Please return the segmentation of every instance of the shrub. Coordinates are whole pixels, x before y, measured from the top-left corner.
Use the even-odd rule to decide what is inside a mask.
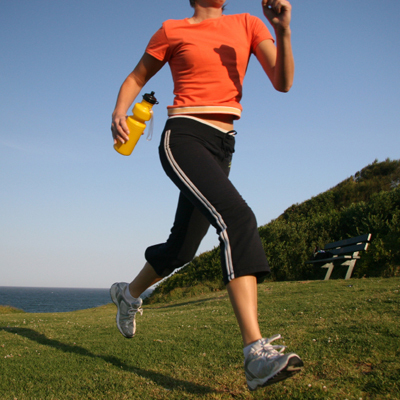
[[[400,161],[392,161],[388,159],[382,163],[375,162],[333,188],[301,204],[291,206],[278,218],[259,228],[260,237],[271,268],[270,280],[305,280],[321,278],[321,269],[305,263],[311,256],[316,245],[321,248],[328,243],[367,233],[372,233],[372,242],[367,252],[363,253],[353,273],[353,277],[374,276],[391,277],[400,275]],[[196,285],[201,285],[199,290],[215,290],[223,287],[219,248],[215,248],[202,254],[159,285],[150,297],[161,298],[174,291],[175,296],[190,295]]]

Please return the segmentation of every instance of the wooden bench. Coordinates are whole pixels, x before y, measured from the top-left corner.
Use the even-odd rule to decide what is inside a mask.
[[[367,249],[371,239],[371,234],[362,235],[332,243],[326,244],[323,250],[328,253],[327,258],[323,258],[307,261],[306,264],[324,264],[320,267],[328,269],[324,280],[329,280],[333,269],[335,265],[344,265],[348,267],[345,279],[350,279],[356,262],[360,257],[359,252]]]

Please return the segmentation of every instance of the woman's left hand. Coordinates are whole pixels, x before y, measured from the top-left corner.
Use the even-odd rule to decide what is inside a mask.
[[[286,0],[262,0],[262,5],[264,14],[276,31],[282,30],[284,31],[290,28],[291,14],[291,4]]]

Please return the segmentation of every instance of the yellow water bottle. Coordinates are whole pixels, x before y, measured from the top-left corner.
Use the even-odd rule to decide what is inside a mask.
[[[150,93],[143,94],[143,99],[140,103],[136,103],[132,109],[133,115],[127,117],[126,122],[129,129],[129,140],[123,144],[118,141],[114,146],[115,150],[121,154],[127,156],[131,154],[139,139],[142,134],[143,134],[146,127],[145,121],[149,121],[152,116],[152,108],[154,104],[158,104],[157,100],[154,96],[154,90]]]

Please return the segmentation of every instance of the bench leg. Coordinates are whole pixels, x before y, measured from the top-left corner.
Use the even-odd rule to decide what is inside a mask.
[[[330,277],[333,269],[334,268],[334,264],[332,263],[328,263],[324,265],[320,268],[326,268],[328,269],[325,277],[324,280],[329,280]]]
[[[342,264],[344,265],[348,265],[348,269],[346,274],[345,279],[346,280],[350,279],[356,262],[356,259],[355,259],[348,261]]]

